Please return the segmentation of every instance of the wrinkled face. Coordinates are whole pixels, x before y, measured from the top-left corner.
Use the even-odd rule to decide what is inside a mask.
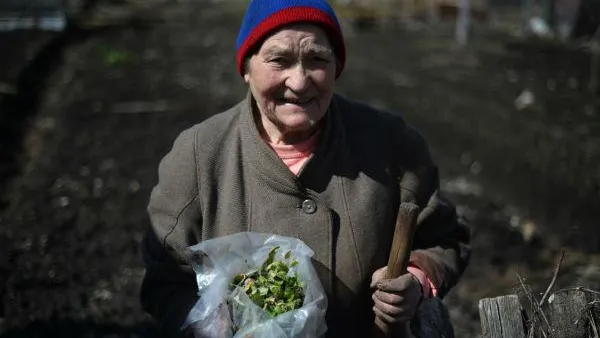
[[[252,55],[248,61],[244,78],[248,84],[259,109],[264,128],[269,132],[269,128],[275,127],[280,133],[310,131],[322,118],[326,112],[332,97],[336,78],[336,64],[333,49],[324,31],[317,26],[306,24],[299,24],[286,27],[278,31],[265,40],[256,54]]]

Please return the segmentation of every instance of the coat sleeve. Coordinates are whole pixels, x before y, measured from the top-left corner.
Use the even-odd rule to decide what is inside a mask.
[[[171,150],[161,161],[158,172],[158,183],[153,189],[147,210],[149,214],[151,225],[143,243],[142,250],[146,271],[142,284],[140,296],[142,305],[146,312],[153,316],[164,336],[173,337],[184,336],[180,329],[189,311],[198,299],[194,273],[183,255],[185,248],[200,241],[201,213],[200,209],[195,151],[195,138],[192,130],[187,130],[178,136]]]
[[[418,228],[413,243],[413,250],[409,259],[409,264],[416,266],[426,273],[428,277],[437,289],[439,297],[443,297],[458,281],[469,261],[471,252],[470,245],[470,233],[466,220],[458,216],[454,205],[440,193],[438,169],[432,161],[428,148],[424,140],[417,131],[407,126],[405,134],[406,145],[404,155],[407,160],[403,169],[400,183],[402,192],[401,197],[401,202],[416,202],[421,208],[418,218]]]

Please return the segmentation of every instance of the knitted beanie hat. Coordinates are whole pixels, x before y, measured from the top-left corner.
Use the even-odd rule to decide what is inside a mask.
[[[345,63],[345,45],[341,29],[334,11],[325,0],[251,0],[246,11],[237,40],[237,70],[243,77],[244,69],[244,62],[247,55],[257,44],[262,42],[271,32],[288,24],[305,22],[317,24],[326,32],[333,47],[336,56],[339,62],[336,77],[340,75]]]

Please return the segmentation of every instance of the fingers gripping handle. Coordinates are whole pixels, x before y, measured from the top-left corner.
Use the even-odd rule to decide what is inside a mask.
[[[387,279],[396,278],[407,272],[408,263],[417,226],[417,220],[420,209],[415,203],[402,203],[399,208],[395,226],[394,234],[387,267]],[[372,338],[392,337],[392,328],[376,316],[374,324],[374,328]],[[395,329],[395,336],[408,338],[411,335],[407,324],[403,324]]]

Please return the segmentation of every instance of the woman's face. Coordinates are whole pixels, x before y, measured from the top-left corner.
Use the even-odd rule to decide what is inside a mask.
[[[325,114],[332,98],[336,77],[336,63],[333,49],[324,31],[315,25],[305,24],[298,24],[281,29],[266,39],[256,54],[252,55],[247,64],[246,72],[244,77],[249,86],[261,114],[263,127],[269,136],[273,139],[273,132],[284,134],[289,133],[306,132],[314,129]]]

